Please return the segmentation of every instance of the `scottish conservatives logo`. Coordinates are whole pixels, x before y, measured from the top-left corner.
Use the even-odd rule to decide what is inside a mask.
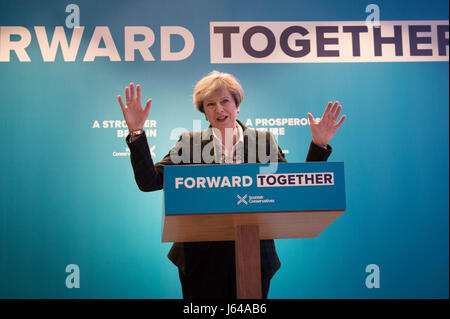
[[[237,195],[238,199],[239,199],[237,203],[237,205],[242,204],[240,203],[245,203],[243,204],[248,205],[247,201],[246,200],[246,199],[248,195],[246,194],[242,197],[239,195]]]
[[[237,200],[237,205],[240,205],[241,203],[247,205],[250,203],[250,204],[263,203],[275,203],[275,200],[273,199],[265,199],[263,195],[250,196],[247,194],[243,195],[245,196],[239,196],[241,195],[237,194],[238,202]],[[248,196],[248,200],[247,198]]]

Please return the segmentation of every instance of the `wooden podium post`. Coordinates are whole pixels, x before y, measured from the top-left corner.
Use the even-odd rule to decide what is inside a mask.
[[[259,229],[258,225],[242,225],[236,227],[235,253],[236,265],[236,274],[237,296],[238,299],[262,299],[260,255],[260,250]]]

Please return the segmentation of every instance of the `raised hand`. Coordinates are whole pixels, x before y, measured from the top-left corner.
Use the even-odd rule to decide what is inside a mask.
[[[136,93],[135,95],[134,83],[130,83],[130,86],[125,88],[126,105],[124,105],[123,101],[120,95],[118,95],[118,100],[122,110],[129,131],[137,130],[142,129],[147,118],[150,110],[152,98],[147,100],[144,110],[141,104],[141,89],[140,85],[136,85]]]
[[[308,113],[313,141],[317,145],[325,148],[343,122],[346,117],[344,114],[337,124],[336,123],[342,108],[338,101],[335,101],[334,104],[330,101],[327,106],[320,120],[316,121],[311,113]]]

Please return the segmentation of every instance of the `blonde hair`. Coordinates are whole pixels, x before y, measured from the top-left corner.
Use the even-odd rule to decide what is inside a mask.
[[[201,112],[204,113],[204,109],[203,104],[204,100],[206,99],[219,89],[224,89],[228,90],[234,99],[235,103],[237,107],[241,104],[244,94],[242,87],[237,79],[232,75],[228,73],[225,73],[214,70],[204,77],[195,85],[193,97],[194,107]]]

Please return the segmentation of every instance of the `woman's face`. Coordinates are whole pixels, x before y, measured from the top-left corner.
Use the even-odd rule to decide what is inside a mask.
[[[203,102],[204,110],[207,119],[213,127],[222,130],[226,128],[235,128],[236,119],[239,109],[236,105],[235,101],[230,92],[226,89],[223,88],[216,91]]]

